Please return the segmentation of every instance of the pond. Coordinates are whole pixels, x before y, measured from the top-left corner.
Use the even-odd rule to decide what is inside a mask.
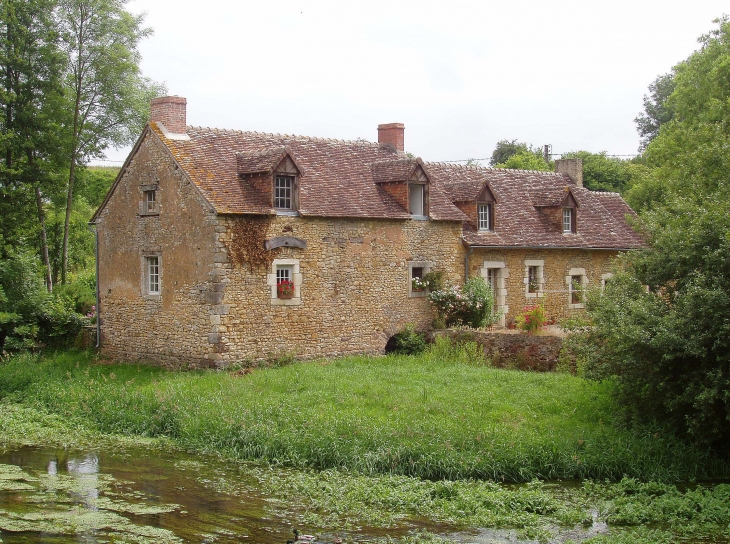
[[[246,472],[246,466],[209,457],[145,450],[126,447],[113,452],[80,451],[37,447],[23,447],[13,450],[0,450],[0,543],[7,544],[38,542],[50,543],[153,542],[186,542],[283,544],[294,537],[292,531],[301,513],[276,500],[257,491],[257,480]],[[382,530],[361,528],[357,531],[319,534],[318,542],[334,542],[338,536],[346,542],[371,542],[387,534]],[[409,528],[387,530],[393,536],[404,535],[419,524],[411,524]],[[302,532],[308,532],[309,527],[298,526]]]

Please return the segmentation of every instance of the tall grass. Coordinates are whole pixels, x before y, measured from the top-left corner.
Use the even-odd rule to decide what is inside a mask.
[[[566,374],[540,374],[491,369],[473,347],[456,347],[442,341],[422,356],[354,357],[257,370],[245,375],[216,371],[177,373],[147,366],[91,364],[91,356],[67,351],[53,356],[17,356],[0,365],[0,399],[35,405],[68,418],[77,418],[101,432],[149,436],[168,436],[183,447],[244,460],[262,460],[294,467],[340,468],[364,474],[401,474],[436,480],[473,478],[518,482],[534,479],[621,479],[624,475],[644,480],[672,481],[717,478],[730,476],[730,463],[680,443],[660,428],[626,430],[616,423],[610,383],[591,382]]]

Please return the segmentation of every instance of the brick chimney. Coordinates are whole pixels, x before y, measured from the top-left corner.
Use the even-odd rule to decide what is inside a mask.
[[[152,99],[150,103],[150,121],[163,124],[167,132],[174,134],[186,134],[186,98],[177,96],[165,96]]]
[[[404,124],[400,123],[391,123],[387,124],[382,124],[378,125],[378,144],[388,144],[393,146],[397,151],[402,152],[404,151]]]
[[[562,173],[567,174],[574,183],[579,187],[583,187],[583,166],[581,158],[572,158],[568,159],[557,159],[555,162],[555,169],[556,173]]]

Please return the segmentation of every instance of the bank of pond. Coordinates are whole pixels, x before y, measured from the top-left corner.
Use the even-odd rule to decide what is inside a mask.
[[[107,542],[235,542],[286,543],[295,528],[316,535],[319,542],[677,542],[730,542],[729,460],[680,442],[660,427],[626,428],[612,402],[610,382],[595,383],[564,373],[541,374],[494,369],[468,346],[440,345],[417,357],[360,357],[290,364],[276,358],[263,365],[237,365],[225,371],[171,372],[145,365],[110,364],[85,351],[16,356],[0,362],[0,542],[13,542]]]

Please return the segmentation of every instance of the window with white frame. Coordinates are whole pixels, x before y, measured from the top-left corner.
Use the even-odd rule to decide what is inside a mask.
[[[568,288],[568,304],[569,308],[574,309],[584,308],[584,295],[588,283],[588,279],[584,268],[571,268],[565,278]]]
[[[145,290],[147,295],[159,295],[161,286],[160,279],[160,267],[159,256],[154,255],[152,256],[145,256],[144,260],[145,266]]]
[[[409,297],[422,297],[427,295],[425,283],[423,280],[424,276],[430,271],[430,263],[421,261],[419,262],[413,262],[409,263],[409,272],[408,276],[409,286],[408,293],[409,291]]]
[[[408,185],[409,199],[409,214],[416,216],[425,216],[425,184],[411,183]]]
[[[537,298],[543,296],[544,270],[544,260],[525,260],[525,274],[524,278],[525,288],[525,293],[527,298]]]
[[[144,208],[147,213],[153,213],[157,212],[156,191],[154,190],[148,190],[144,192]]]
[[[301,293],[302,275],[300,271],[299,259],[287,258],[289,259],[274,259],[271,266],[271,271],[267,276],[267,284],[271,290],[271,304],[288,306],[302,304]]]
[[[478,217],[478,229],[481,231],[493,231],[493,205],[490,203],[481,203],[477,205]]]
[[[274,204],[276,208],[286,210],[293,210],[293,200],[294,176],[277,175],[275,176],[274,195]]]
[[[571,208],[563,208],[563,212],[562,216],[563,220],[563,233],[575,233],[575,209]]]

